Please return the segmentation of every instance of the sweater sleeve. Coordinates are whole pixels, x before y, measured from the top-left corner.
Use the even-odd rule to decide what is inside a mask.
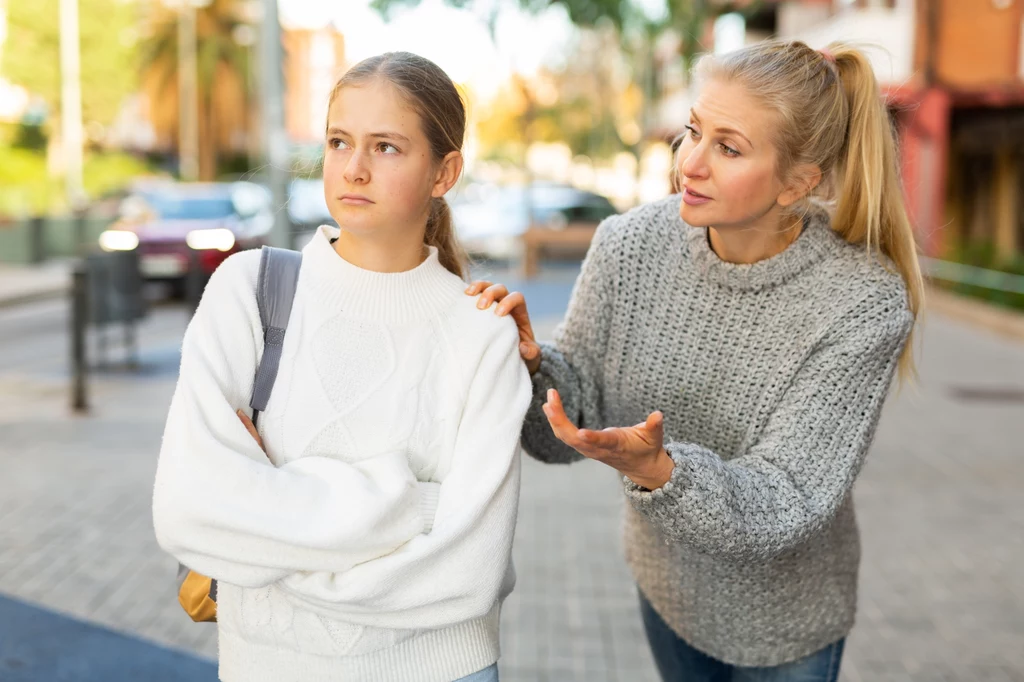
[[[542,409],[548,390],[554,388],[559,392],[567,417],[580,428],[599,429],[604,427],[602,421],[603,389],[601,355],[606,346],[613,312],[613,299],[616,281],[616,248],[613,242],[620,216],[613,216],[602,222],[598,228],[575,284],[565,318],[556,330],[554,343],[541,343],[541,365],[532,378],[532,397],[522,432],[524,450],[534,458],[549,463],[570,463],[583,459],[582,455],[556,438]]]
[[[388,453],[352,465],[324,457],[306,457],[276,469],[238,419],[236,409],[247,409],[262,333],[255,297],[255,275],[245,258],[234,257],[225,262],[213,275],[183,341],[180,375],[171,403],[158,462],[153,495],[153,521],[157,540],[163,549],[194,570],[231,584],[253,587],[269,584],[297,570],[344,570],[357,563],[386,554],[428,528],[437,484],[419,484],[409,469],[404,453]]]
[[[843,331],[806,359],[766,424],[763,434],[742,456],[726,461],[710,450],[694,443],[665,442],[675,466],[669,483],[651,492],[624,478],[627,496],[635,509],[658,527],[669,540],[684,543],[711,556],[737,560],[768,560],[799,545],[830,522],[848,496],[868,450],[897,364],[914,319],[900,302],[880,311],[886,318],[844,325]]]
[[[451,465],[440,485],[440,497],[432,531],[416,537],[391,554],[357,566],[344,573],[308,572],[292,575],[278,583],[298,606],[325,616],[357,624],[388,628],[439,628],[486,615],[503,590],[511,589],[511,551],[517,512],[520,476],[519,432],[530,397],[529,376],[518,354],[518,333],[512,323],[500,326],[501,336],[490,343],[473,374],[455,439]]]

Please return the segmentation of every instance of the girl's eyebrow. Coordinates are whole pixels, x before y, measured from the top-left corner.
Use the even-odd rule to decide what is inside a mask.
[[[407,142],[410,140],[405,136],[395,132],[383,131],[385,132],[377,132],[368,134],[368,137],[375,138],[380,138],[397,139]],[[332,127],[328,129],[328,134],[337,134],[349,136],[347,132],[339,128]]]

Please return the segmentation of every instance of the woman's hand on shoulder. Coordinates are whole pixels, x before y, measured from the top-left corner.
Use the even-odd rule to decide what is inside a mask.
[[[502,284],[478,280],[470,284],[465,293],[471,296],[479,296],[477,307],[485,311],[493,302],[498,304],[494,312],[500,316],[511,315],[517,326],[520,340],[519,350],[531,376],[538,371],[541,360],[541,350],[534,336],[524,296],[519,292],[511,292]]]

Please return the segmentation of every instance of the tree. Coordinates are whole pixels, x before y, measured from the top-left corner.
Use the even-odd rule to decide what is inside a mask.
[[[679,40],[679,55],[683,68],[688,71],[695,58],[702,50],[702,39],[709,20],[720,14],[733,11],[750,15],[765,5],[765,0],[666,0],[666,12],[660,17],[650,17],[636,0],[519,0],[520,7],[534,13],[556,6],[562,6],[575,26],[588,29],[598,28],[603,23],[613,25],[620,36],[620,46],[631,63],[635,81],[642,84],[643,95],[641,119],[648,125],[649,111],[659,95],[658,74],[653,47],[656,40],[667,31],[673,33]],[[388,18],[398,9],[418,6],[422,0],[373,0],[372,5],[383,17]],[[458,8],[468,8],[474,6],[474,0],[445,0],[446,4]],[[498,4],[493,2],[489,19],[493,28]]]
[[[137,88],[135,32],[138,19],[138,8],[135,3],[122,0],[80,0],[80,59],[83,120],[87,130],[112,123],[126,97]],[[0,64],[0,72],[10,81],[24,87],[44,101],[48,110],[51,131],[59,131],[59,126],[53,125],[60,112],[59,0],[9,1],[6,6],[8,33]]]
[[[240,0],[213,0],[209,5],[197,10],[196,24],[197,44],[199,116],[199,176],[203,181],[216,178],[218,165],[230,152],[239,150],[239,132],[252,130],[253,124],[251,97],[247,86],[250,61],[253,57],[246,34],[252,31],[243,14],[244,8]],[[176,146],[179,134],[178,65],[178,12],[154,2],[146,19],[146,32],[142,40],[141,71],[142,86],[149,104],[149,116],[158,138],[166,144]]]

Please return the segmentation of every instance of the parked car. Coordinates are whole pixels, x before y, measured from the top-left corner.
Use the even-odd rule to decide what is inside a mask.
[[[560,230],[570,225],[595,227],[601,220],[618,212],[605,196],[566,185],[536,183],[527,188],[523,186],[484,186],[475,188],[471,197],[454,202],[452,206],[453,219],[460,242],[473,255],[500,259],[517,258],[522,255],[524,246],[523,238],[530,228]]]
[[[206,280],[229,255],[242,250],[259,247],[268,242],[273,220],[270,192],[263,186],[249,182],[211,183],[182,183],[167,182],[143,185],[122,201],[119,218],[99,238],[100,247],[106,250],[139,250],[141,275],[148,281],[169,282],[175,295],[184,294],[191,255],[195,255],[202,277]]]

